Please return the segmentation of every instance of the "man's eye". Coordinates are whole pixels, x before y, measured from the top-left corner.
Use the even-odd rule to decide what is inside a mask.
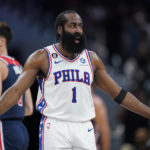
[[[74,25],[70,26],[73,28],[76,26]]]

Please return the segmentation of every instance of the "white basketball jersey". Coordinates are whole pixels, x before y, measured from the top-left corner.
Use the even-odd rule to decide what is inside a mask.
[[[93,75],[94,77],[92,64],[89,55],[89,51],[85,50],[80,54],[73,59],[66,58],[66,57],[62,55],[56,47],[55,45],[51,45],[49,46],[44,48],[46,51],[48,55],[49,61],[49,67],[47,77],[44,79],[38,80],[39,84],[39,88],[37,100],[36,105],[38,111],[44,115],[48,117],[57,119],[61,120],[70,121],[81,122],[90,120],[95,117],[95,112],[91,91],[91,84],[93,81]]]

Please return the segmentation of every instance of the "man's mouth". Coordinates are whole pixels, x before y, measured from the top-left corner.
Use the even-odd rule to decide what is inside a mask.
[[[80,37],[79,36],[75,37],[75,38],[74,42],[78,44],[80,43]]]

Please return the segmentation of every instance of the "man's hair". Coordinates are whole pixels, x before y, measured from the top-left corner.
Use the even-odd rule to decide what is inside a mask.
[[[2,37],[6,38],[7,45],[9,42],[10,42],[13,36],[12,30],[11,29],[8,24],[4,22],[0,22],[0,36],[4,36]]]
[[[75,13],[77,14],[77,12],[73,10],[68,10],[64,11],[58,14],[55,21],[56,35],[56,41],[59,41],[60,37],[60,35],[57,31],[57,30],[59,26],[64,27],[64,25],[67,21],[67,18],[65,16],[66,14]]]

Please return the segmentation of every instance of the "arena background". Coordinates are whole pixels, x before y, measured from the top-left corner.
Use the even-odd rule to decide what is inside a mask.
[[[74,9],[82,16],[85,26],[85,30],[87,37],[87,48],[90,50],[96,51],[98,55],[102,58],[108,72],[120,85],[129,90],[144,103],[150,106],[150,0],[90,0],[83,1],[79,0],[57,0],[53,1],[47,0],[0,0],[0,21],[5,21],[11,26],[14,32],[14,37],[9,46],[9,54],[19,60],[23,64],[29,55],[36,50],[42,48],[55,42],[55,32],[54,23],[56,15],[60,12],[67,9]],[[96,93],[102,97],[107,107],[109,122],[111,130],[111,150],[119,150],[127,142],[128,142],[134,145],[141,143],[135,143],[134,133],[138,127],[145,127],[148,131],[148,135],[150,135],[150,122],[146,119],[123,109],[113,101],[110,97],[100,90],[96,89]],[[38,134],[40,115],[35,109],[33,115],[30,117],[26,117],[24,121],[28,129],[30,136],[30,141],[29,150],[38,150]],[[36,100],[37,86],[36,80],[31,88],[33,96],[34,104]],[[145,144],[150,145],[150,141],[146,138]]]

